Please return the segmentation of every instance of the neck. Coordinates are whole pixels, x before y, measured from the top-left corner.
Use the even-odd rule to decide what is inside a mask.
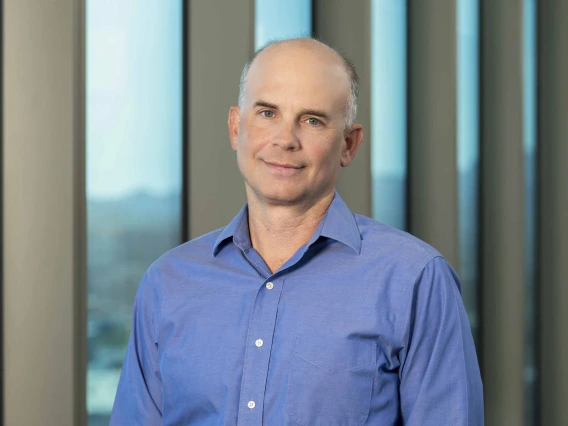
[[[248,217],[251,242],[254,249],[258,252],[272,272],[276,271],[303,245],[307,243],[324,216],[334,197],[333,191],[308,205],[279,205],[266,203],[254,196],[250,196],[247,190],[248,206]]]

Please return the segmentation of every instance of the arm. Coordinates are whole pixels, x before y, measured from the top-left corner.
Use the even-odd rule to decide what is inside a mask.
[[[149,426],[162,424],[161,408],[162,404],[162,391],[159,373],[157,342],[157,325],[156,308],[159,304],[159,293],[156,280],[152,280],[153,275],[151,269],[145,275],[140,285],[135,299],[133,312],[132,329],[118,387],[111,418],[110,426],[137,425]]]
[[[401,352],[400,387],[401,414],[404,426],[473,426],[484,425],[482,387],[475,349],[468,320],[461,297],[458,277],[443,258],[438,257],[431,260],[424,269],[415,284],[412,298],[406,318],[407,323],[404,333],[405,346]]]

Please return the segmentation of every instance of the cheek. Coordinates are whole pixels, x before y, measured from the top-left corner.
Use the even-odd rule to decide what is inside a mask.
[[[264,132],[260,129],[254,128],[246,128],[242,134],[242,137],[239,141],[239,147],[242,152],[250,155],[254,155],[262,149],[265,144],[266,143],[262,142],[267,140],[266,132]]]
[[[326,141],[314,147],[312,151],[312,158],[317,158],[320,166],[326,169],[334,168],[340,164],[341,154],[341,148],[340,144],[336,141]]]
[[[263,140],[258,131],[254,131],[246,130],[242,135],[238,142],[237,155],[237,163],[241,173],[246,174],[253,173],[254,170],[258,165],[257,159],[262,158],[262,150],[266,144],[261,143]]]
[[[244,133],[243,133],[239,139],[238,143],[237,152],[237,157],[240,163],[245,160],[250,156],[251,148],[252,150],[251,143],[251,139],[248,134]]]

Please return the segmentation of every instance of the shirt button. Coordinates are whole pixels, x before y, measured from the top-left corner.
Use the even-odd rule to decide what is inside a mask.
[[[274,285],[272,282],[268,282],[266,285],[266,288],[269,290],[273,289]]]
[[[250,409],[253,409],[255,406],[255,402],[253,401],[249,401],[247,405]]]
[[[258,339],[255,341],[255,345],[260,348],[261,347],[263,346],[263,341],[262,339]]]

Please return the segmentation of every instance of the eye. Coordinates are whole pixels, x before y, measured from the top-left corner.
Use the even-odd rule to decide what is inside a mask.
[[[306,120],[307,123],[313,126],[316,126],[322,124],[320,120],[312,117]]]
[[[264,110],[260,112],[261,115],[266,118],[273,118],[275,115],[273,111],[268,110]]]

